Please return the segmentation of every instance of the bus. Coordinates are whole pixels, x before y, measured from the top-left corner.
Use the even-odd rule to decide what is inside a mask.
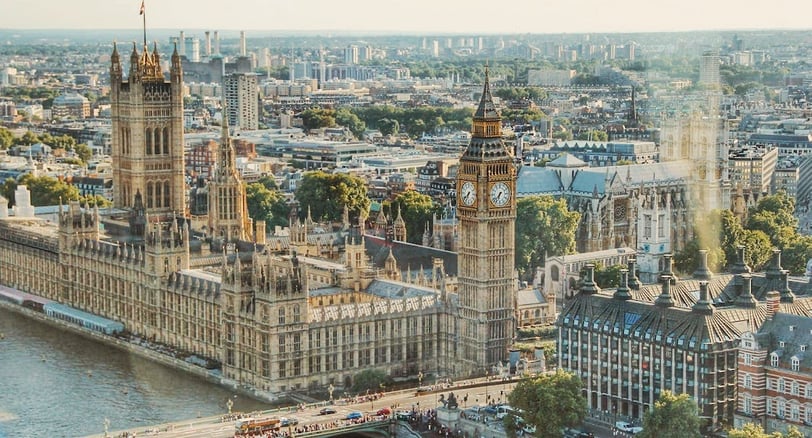
[[[257,433],[262,433],[279,429],[281,420],[278,418],[268,418],[264,419],[244,418],[236,421],[235,426],[235,431],[238,436],[251,435]]]

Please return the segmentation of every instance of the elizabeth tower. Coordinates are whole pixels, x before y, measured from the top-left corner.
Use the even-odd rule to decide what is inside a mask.
[[[164,77],[156,47],[151,54],[145,46],[140,56],[134,43],[127,77],[124,81],[119,54],[115,45],[111,59],[112,164],[113,174],[114,206],[120,208],[132,208],[139,193],[147,213],[165,217],[173,214],[186,215],[184,168],[183,121],[183,85],[180,58],[176,49],[172,56],[168,82]]]
[[[489,371],[493,365],[507,358],[515,333],[515,301],[517,284],[514,270],[516,203],[516,169],[510,148],[503,142],[501,134],[501,118],[494,105],[490,90],[488,71],[486,66],[484,90],[477,109],[473,117],[472,139],[461,157],[457,179],[457,196],[459,228],[458,272],[461,322],[459,335],[463,370],[459,370],[461,374],[475,374]]]

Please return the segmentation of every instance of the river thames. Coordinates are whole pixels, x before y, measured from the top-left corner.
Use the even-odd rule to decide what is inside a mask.
[[[206,381],[155,363],[135,355],[44,324],[0,307],[0,437],[77,437],[104,432],[104,421],[109,418],[109,431],[118,430],[225,413],[227,399],[232,398],[234,411],[268,410],[271,406],[234,393]]]

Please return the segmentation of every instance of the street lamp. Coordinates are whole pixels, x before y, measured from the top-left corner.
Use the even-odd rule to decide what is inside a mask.
[[[228,413],[229,415],[232,413],[233,401],[229,398],[226,403],[227,409],[228,409]]]
[[[418,375],[418,379],[419,383],[418,387],[422,387],[422,381],[424,376],[421,370]]]
[[[332,383],[330,383],[330,385],[328,387],[329,396],[331,404],[333,401],[333,393],[335,388],[334,387]]]
[[[103,424],[104,426],[104,437],[107,438],[109,437],[109,431],[110,421],[108,418],[104,418]]]
[[[488,384],[488,378],[489,372],[487,368],[485,368],[485,383],[486,395],[486,399],[485,401],[486,405],[491,404],[489,403]]]

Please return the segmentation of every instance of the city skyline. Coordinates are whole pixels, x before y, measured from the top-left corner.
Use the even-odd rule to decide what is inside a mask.
[[[769,8],[727,0],[712,2],[686,0],[657,5],[656,9],[648,2],[640,0],[625,0],[614,2],[587,0],[549,5],[530,0],[516,0],[508,8],[494,8],[484,15],[476,4],[457,2],[430,2],[426,0],[415,0],[400,5],[393,3],[384,7],[370,0],[350,0],[342,2],[313,0],[304,9],[300,3],[259,4],[246,0],[231,1],[226,5],[211,0],[160,2],[146,0],[146,24],[149,29],[206,29],[273,31],[333,31],[366,33],[429,32],[441,34],[570,33],[622,33],[712,30],[808,29],[807,13],[812,11],[812,6],[803,6],[789,0],[778,0],[771,3]],[[6,10],[11,12],[0,17],[0,29],[133,29],[142,27],[139,0],[75,0],[71,2],[8,0]]]

